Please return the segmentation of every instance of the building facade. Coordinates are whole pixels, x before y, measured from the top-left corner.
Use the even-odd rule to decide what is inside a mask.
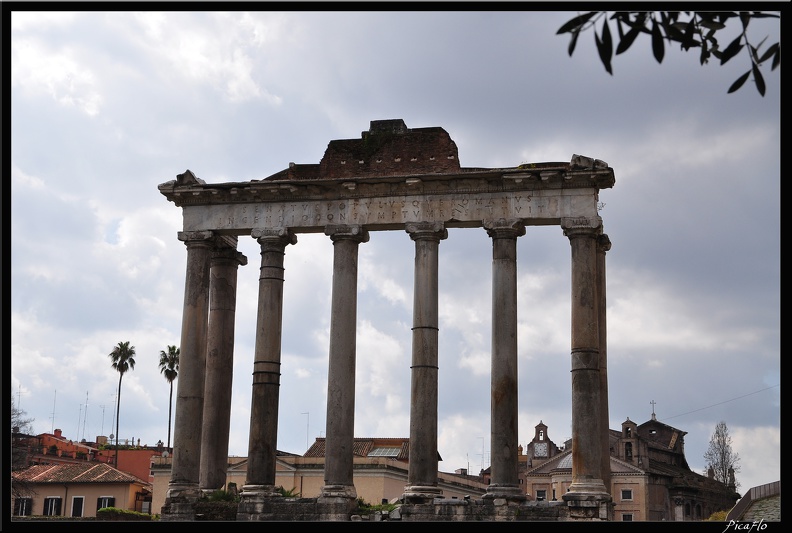
[[[622,424],[621,430],[609,430],[610,452],[610,489],[614,504],[612,521],[705,521],[713,512],[731,509],[739,498],[734,485],[728,486],[710,477],[701,475],[690,470],[684,454],[684,431],[657,421],[653,412],[651,420],[639,425],[627,418]],[[565,448],[558,448],[550,441],[544,446],[538,436],[547,435],[547,427],[540,422],[533,440],[527,446],[529,458],[525,476],[525,486],[529,498],[535,500],[547,499],[552,500],[559,499],[568,491],[572,481],[572,460],[571,441],[567,441]]]
[[[45,516],[94,517],[99,509],[110,507],[147,513],[151,513],[151,484],[125,472],[120,471],[105,463],[85,463],[45,464],[34,465],[12,473],[12,481],[24,487],[13,500],[13,516],[26,516],[41,515]]]
[[[400,499],[408,482],[409,448],[409,438],[354,438],[353,484],[359,499],[369,504],[394,503]],[[325,454],[326,438],[318,438],[303,456],[278,451],[276,473],[276,486],[281,487],[286,493],[305,498],[316,498],[320,496],[324,482]],[[486,493],[487,481],[479,476],[470,476],[463,472],[452,473],[438,472],[438,484],[442,489],[445,498],[462,500],[466,497],[481,497]],[[153,482],[152,508],[154,513],[159,513],[166,499],[171,472],[171,459],[158,457],[152,463],[151,471]],[[237,491],[245,485],[249,461],[246,457],[229,457],[226,472],[227,483],[217,489]]]

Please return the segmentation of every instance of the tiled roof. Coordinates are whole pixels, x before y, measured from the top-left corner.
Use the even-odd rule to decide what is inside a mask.
[[[742,522],[765,521],[780,521],[781,507],[781,494],[780,481],[777,481],[749,489],[737,503],[727,516],[727,520],[733,520]]]
[[[47,465],[34,465],[24,470],[13,472],[12,476],[17,480],[32,483],[108,483],[116,484],[135,483],[146,485],[150,484],[131,474],[116,469],[106,463],[89,463],[78,463]]]
[[[353,443],[353,455],[360,457],[367,457],[374,448],[387,447],[399,448],[399,452],[395,459],[406,462],[409,458],[409,438],[354,438]],[[326,451],[326,438],[317,438],[303,456],[316,458],[325,457]],[[438,460],[442,462],[442,459],[438,451]]]
[[[760,499],[751,502],[740,517],[739,521],[743,522],[776,521],[780,521],[781,509],[781,494]]]
[[[572,466],[572,453],[570,449],[529,470],[529,475],[544,474],[566,470],[571,472]],[[610,468],[612,473],[625,474],[644,474],[643,470],[619,459],[611,456],[610,459]]]

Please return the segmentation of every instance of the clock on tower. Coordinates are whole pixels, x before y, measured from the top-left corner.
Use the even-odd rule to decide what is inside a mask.
[[[535,457],[547,457],[548,453],[548,446],[546,442],[537,442],[539,443],[534,443],[533,448]]]

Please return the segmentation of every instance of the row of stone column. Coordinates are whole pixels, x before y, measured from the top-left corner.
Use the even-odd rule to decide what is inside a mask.
[[[215,237],[212,232],[180,232],[179,237],[187,246],[187,264],[171,482],[167,496],[171,499],[198,497],[199,492],[220,489],[225,483],[230,415],[237,266],[246,264],[246,258],[236,250],[236,237]],[[572,391],[573,483],[564,499],[573,502],[610,499],[604,482],[609,476],[604,310],[604,253],[611,245],[597,228],[563,228],[572,248]],[[409,480],[403,496],[407,502],[427,502],[443,494],[438,487],[437,419],[438,389],[438,248],[448,234],[442,223],[408,223],[405,228],[415,244],[411,385]],[[325,228],[334,248],[326,426],[325,477],[321,498],[356,498],[353,475],[358,246],[369,239],[368,231],[359,226],[338,225]],[[491,480],[486,497],[520,499],[525,497],[518,480],[517,285],[516,240],[526,232],[522,221],[499,220],[483,225],[493,242],[491,409]],[[252,235],[261,246],[261,256],[247,474],[241,497],[253,499],[275,495],[277,430],[280,375],[285,246],[297,243],[296,235],[287,229],[253,230]],[[584,445],[596,441],[600,446]]]

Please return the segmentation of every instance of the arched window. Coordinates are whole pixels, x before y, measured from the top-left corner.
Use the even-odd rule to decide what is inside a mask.
[[[631,459],[632,457],[632,443],[627,442],[629,443],[625,443],[625,458],[627,459]]]

